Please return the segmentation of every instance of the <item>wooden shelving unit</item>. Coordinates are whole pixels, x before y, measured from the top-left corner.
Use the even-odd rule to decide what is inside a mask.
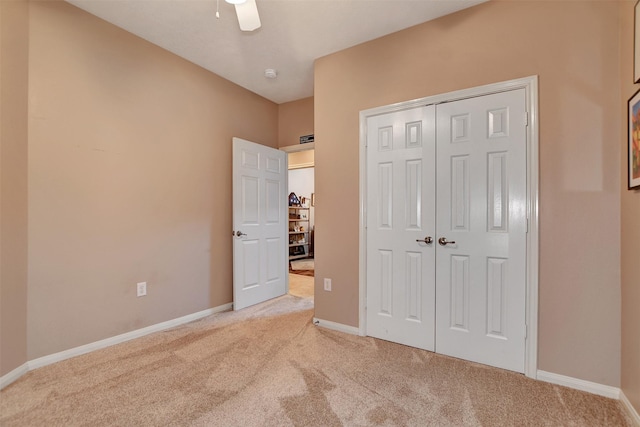
[[[310,222],[310,208],[297,206],[289,206],[289,260],[299,259],[309,257],[310,233],[309,226]]]

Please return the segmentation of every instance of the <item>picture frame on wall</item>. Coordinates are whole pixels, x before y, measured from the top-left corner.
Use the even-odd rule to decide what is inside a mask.
[[[628,190],[640,188],[640,89],[628,100],[628,186]]]
[[[635,5],[634,10],[634,83],[640,83],[640,31],[638,27],[640,24],[640,0],[638,0]]]

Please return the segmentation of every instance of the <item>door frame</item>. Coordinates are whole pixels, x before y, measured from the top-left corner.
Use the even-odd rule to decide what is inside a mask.
[[[367,146],[367,118],[378,115],[405,110],[427,105],[454,101],[518,89],[524,89],[528,120],[526,132],[527,142],[526,152],[527,158],[527,190],[526,194],[528,231],[526,238],[526,293],[525,320],[527,329],[525,341],[525,367],[524,374],[528,377],[537,379],[538,322],[539,253],[539,140],[538,97],[538,75],[527,77],[454,91],[360,111],[359,194],[359,335],[366,336],[366,289],[367,285],[366,268],[367,253],[366,249],[367,183]]]

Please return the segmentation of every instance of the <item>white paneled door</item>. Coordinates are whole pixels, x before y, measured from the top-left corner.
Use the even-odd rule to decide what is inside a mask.
[[[436,349],[440,353],[524,373],[525,336],[526,244],[527,221],[526,213],[526,125],[524,89],[510,91],[442,104],[437,107],[437,178],[438,186],[437,209],[436,304],[438,308],[436,320]]]
[[[519,372],[524,372],[525,349],[526,231],[526,125],[524,89],[509,91],[367,118],[367,334],[392,341]]]
[[[288,246],[287,234],[288,218],[286,186],[287,166],[286,153],[275,149],[237,138],[233,138],[233,288],[234,311],[286,294],[288,275],[286,258]]]
[[[434,351],[435,291],[435,253],[433,241],[435,230],[435,212],[433,205],[435,194],[435,143],[434,106],[415,109],[372,117],[367,120],[368,141],[367,150],[368,189],[367,232],[367,335],[428,350]]]

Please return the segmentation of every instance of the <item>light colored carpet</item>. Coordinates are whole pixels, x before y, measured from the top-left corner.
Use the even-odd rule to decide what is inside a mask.
[[[287,295],[241,311],[221,313],[196,322],[32,371],[0,392],[0,426],[473,426],[631,426],[617,401],[529,379],[521,375],[370,338],[358,337],[313,326],[312,298]]]
[[[314,295],[314,280],[313,276],[306,276],[295,274],[289,274],[289,294],[303,298],[309,298],[313,299]]]

